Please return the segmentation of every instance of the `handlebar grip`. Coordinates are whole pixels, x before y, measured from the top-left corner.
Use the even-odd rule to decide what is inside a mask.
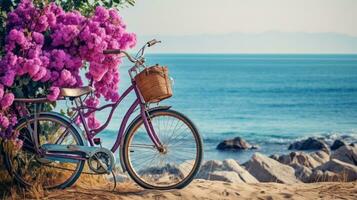
[[[104,49],[103,54],[118,54],[122,53],[120,49],[110,49],[109,50],[105,50]]]
[[[158,43],[160,43],[162,42],[155,39],[152,40],[147,42],[148,47],[150,47]]]

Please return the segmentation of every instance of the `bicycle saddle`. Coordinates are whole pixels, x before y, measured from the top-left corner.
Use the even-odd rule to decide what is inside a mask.
[[[94,88],[93,88],[89,86],[84,86],[86,87],[70,88],[62,88],[61,91],[61,96],[66,97],[79,97],[83,95],[88,94],[94,91]]]

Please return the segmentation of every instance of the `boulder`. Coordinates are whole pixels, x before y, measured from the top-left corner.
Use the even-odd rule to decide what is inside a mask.
[[[338,174],[330,171],[314,170],[309,178],[308,182],[312,183],[319,182],[340,182],[342,179],[341,175]]]
[[[309,182],[310,178],[312,174],[312,170],[309,168],[305,166],[298,164],[292,164],[291,167],[293,167],[295,170],[295,176],[300,180],[303,182]]]
[[[222,161],[214,160],[211,160],[207,161],[202,164],[198,173],[196,176],[196,178],[201,179],[208,179],[210,173],[216,171],[223,171],[223,166]]]
[[[349,146],[345,145],[347,146],[342,146],[332,153],[331,158],[332,159],[337,159],[344,162],[357,166],[357,146]]]
[[[275,160],[279,161],[279,157],[281,157],[277,154],[273,154],[268,157],[271,158]]]
[[[330,160],[330,156],[327,152],[323,151],[316,151],[318,152],[313,152],[309,154],[311,157],[319,163],[319,165],[323,164],[329,161]]]
[[[339,139],[338,139],[334,141],[330,148],[332,150],[336,150],[342,146],[346,146],[347,144],[343,141]]]
[[[295,174],[295,170],[291,167],[287,165],[282,164],[275,160],[263,155],[259,153],[255,153],[251,159],[247,162],[243,164],[249,173],[255,177],[258,180],[262,182],[267,182],[290,183],[294,183],[301,182],[296,178]]]
[[[207,180],[221,181],[225,182],[236,183],[244,183],[243,180],[241,180],[237,173],[230,171],[216,171],[209,173],[209,176]]]
[[[140,170],[138,173],[142,176],[163,177],[168,175],[182,178],[185,177],[183,172],[179,167],[179,166],[167,164],[166,165],[161,167],[157,166],[148,168],[149,169]]]
[[[322,150],[328,152],[329,152],[329,149],[326,143],[321,139],[313,138],[311,137],[305,140],[295,142],[291,144],[288,148],[290,150]]]
[[[222,141],[222,142],[217,145],[219,146],[215,147],[219,150],[231,150],[235,151],[251,149],[255,149],[259,148],[257,146],[253,146],[251,145],[243,139],[239,137],[235,137],[237,138]]]
[[[231,159],[228,159],[223,161],[223,166],[224,170],[228,171],[232,171],[236,173],[243,182],[248,183],[256,183],[260,182],[245,169],[238,164],[235,160]]]
[[[283,155],[278,158],[278,161],[284,164],[288,165],[292,166],[290,165],[296,164],[310,168],[314,168],[322,164],[318,161],[317,161],[311,156],[307,153],[303,152],[292,152],[288,155]]]
[[[340,175],[343,179],[345,181],[353,181],[357,180],[357,166],[352,165],[336,159],[331,159],[331,160],[324,164],[314,169],[316,170],[320,170],[324,172],[327,171],[333,172]]]
[[[200,170],[196,177],[196,178],[200,179],[213,180],[225,180],[228,182],[237,182],[242,183],[240,182],[251,183],[258,183],[259,181],[254,177],[246,170],[238,164],[235,160],[231,159],[226,159],[228,160],[221,161],[213,160],[207,161],[202,165]],[[229,174],[235,174],[230,181],[228,178],[222,178]],[[240,181],[236,180],[238,176],[238,179],[239,177]]]

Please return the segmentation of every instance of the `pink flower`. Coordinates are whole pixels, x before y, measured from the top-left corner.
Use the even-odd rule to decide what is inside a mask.
[[[7,71],[5,74],[6,75],[1,78],[1,83],[2,81],[3,85],[8,86],[9,86],[9,87],[13,85],[15,76],[15,72],[12,70]]]
[[[12,117],[10,122],[12,126],[15,126],[16,125],[18,121],[17,122],[17,118],[18,117],[14,116]]]
[[[60,78],[63,80],[61,81],[66,81],[72,77],[70,72],[68,70],[64,69],[63,69],[61,73]]]
[[[1,83],[0,85],[0,101],[3,97],[4,93],[4,87]]]
[[[105,21],[109,18],[109,14],[108,10],[101,6],[97,6],[95,11],[95,15],[96,19],[100,20],[101,21]]]
[[[35,32],[33,32],[32,35],[33,40],[38,44],[43,45],[44,41],[44,37],[41,33]]]
[[[98,128],[101,124],[100,123],[95,117],[94,115],[90,115],[88,118],[88,126],[90,129],[94,129]]]
[[[89,71],[95,81],[100,81],[108,70],[105,66],[101,65],[98,63],[91,63]]]
[[[40,68],[38,72],[39,73],[37,73],[31,78],[35,81],[39,81],[40,80],[46,75],[47,71],[45,68],[41,67]]]
[[[97,107],[99,104],[99,99],[94,97],[89,97],[91,98],[88,98],[85,102],[86,105],[92,107]]]
[[[0,119],[0,126],[5,129],[9,127],[8,126],[10,125],[9,119],[7,117],[3,116],[1,116]]]
[[[57,87],[51,87],[50,90],[50,94],[47,95],[47,99],[51,101],[56,101],[58,98],[60,93],[60,89]]]
[[[26,39],[23,32],[19,31],[15,29],[13,29],[9,32],[8,39],[11,41],[13,41],[20,45],[23,45],[26,41]]]
[[[4,95],[1,101],[1,105],[2,109],[3,110],[7,109],[10,105],[11,106],[14,100],[14,95],[12,93],[8,93]]]
[[[99,102],[98,98],[102,97],[106,100],[115,101],[119,99],[118,88],[120,77],[117,66],[121,64],[121,59],[117,56],[112,55],[108,56],[102,54],[103,50],[110,48],[118,48],[125,49],[134,47],[136,40],[135,34],[126,32],[126,27],[119,13],[114,9],[107,9],[100,6],[96,7],[95,13],[90,16],[84,16],[77,11],[66,12],[59,6],[54,3],[47,4],[44,8],[38,7],[33,4],[33,0],[21,0],[15,9],[8,14],[7,26],[9,30],[6,37],[5,46],[6,54],[0,60],[0,114],[12,104],[15,95],[6,92],[12,89],[17,78],[21,79],[25,76],[29,75],[32,81],[40,81],[39,85],[50,92],[46,97],[52,101],[56,101],[60,93],[60,87],[77,87],[83,85],[83,80],[81,76],[82,69],[87,69],[83,78],[93,82],[95,88],[94,97],[85,102],[87,105],[98,106]],[[87,118],[91,128],[100,126],[99,121],[95,118],[94,114]],[[15,123],[10,116],[5,116],[11,124]],[[26,113],[25,109],[20,109],[19,113]],[[5,118],[2,125],[7,125]],[[89,65],[89,69],[83,67]]]

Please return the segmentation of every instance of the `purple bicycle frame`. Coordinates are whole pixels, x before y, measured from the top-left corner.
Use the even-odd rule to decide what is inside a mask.
[[[137,107],[140,106],[140,114],[143,120],[144,125],[150,138],[158,150],[162,146],[160,140],[156,134],[151,122],[148,118],[148,115],[146,106],[142,96],[139,90],[136,85],[135,80],[132,80],[132,84],[121,96],[117,102],[110,104],[105,105],[99,108],[91,107],[83,105],[82,101],[75,101],[77,106],[74,110],[77,110],[82,124],[86,133],[87,138],[91,146],[94,146],[94,140],[93,142],[94,137],[106,128],[111,120],[113,116],[115,110],[125,97],[129,94],[134,90],[137,97],[125,114],[120,126],[115,143],[111,149],[113,153],[118,149],[122,141],[126,128],[127,123],[130,117],[134,112]],[[90,130],[86,122],[85,117],[96,111],[99,111],[111,107],[111,111],[106,121],[103,125],[96,129]],[[84,110],[89,110],[85,114]]]

